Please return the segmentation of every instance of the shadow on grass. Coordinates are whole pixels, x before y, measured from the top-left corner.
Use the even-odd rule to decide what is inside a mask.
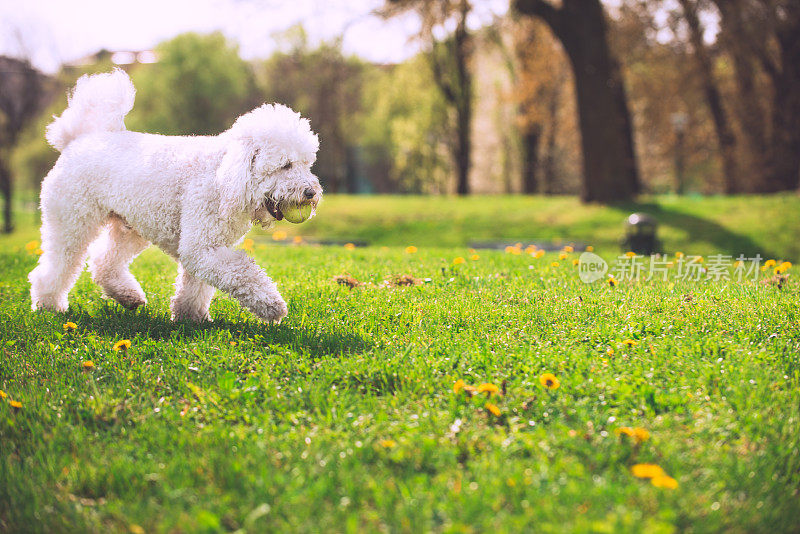
[[[191,340],[207,338],[216,338],[222,332],[227,332],[223,339],[233,341],[261,336],[264,346],[277,345],[313,354],[341,354],[365,351],[374,345],[358,335],[344,331],[329,332],[316,327],[317,323],[302,327],[284,322],[279,325],[271,325],[257,322],[251,318],[233,321],[226,317],[198,324],[183,321],[174,322],[165,314],[146,308],[131,312],[113,303],[109,303],[93,316],[81,307],[70,307],[69,319],[96,333],[118,339],[132,339],[137,336],[143,336],[154,341],[173,341],[181,343]]]
[[[625,214],[622,218],[633,212],[643,212],[655,217],[659,224],[679,229],[690,234],[693,240],[705,242],[732,255],[734,259],[741,253],[750,258],[760,253],[763,258],[778,258],[783,256],[776,251],[765,248],[748,236],[733,232],[727,228],[709,219],[690,214],[670,206],[649,202],[640,203],[630,202],[609,205],[608,207]],[[687,255],[694,251],[686,250]]]

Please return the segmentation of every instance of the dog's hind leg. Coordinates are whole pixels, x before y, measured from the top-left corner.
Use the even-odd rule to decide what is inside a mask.
[[[68,294],[83,269],[89,244],[97,237],[104,219],[102,213],[90,212],[78,213],[66,207],[56,205],[44,207],[43,214],[41,255],[37,266],[28,276],[31,286],[32,308],[63,312],[68,310]]]
[[[175,285],[177,291],[171,301],[171,312],[173,320],[190,320],[194,322],[210,321],[209,308],[215,289],[184,270],[183,266],[179,263],[177,279]]]
[[[89,268],[92,274],[92,280],[101,287],[106,296],[112,298],[126,308],[134,309],[141,305],[146,304],[146,297],[139,283],[129,271],[129,265],[136,256],[151,244],[134,231],[118,216],[113,215],[98,239],[89,246]]]

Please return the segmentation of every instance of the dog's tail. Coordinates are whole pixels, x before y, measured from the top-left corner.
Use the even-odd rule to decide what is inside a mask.
[[[56,150],[63,151],[71,141],[85,134],[104,131],[125,131],[124,117],[133,108],[135,89],[128,75],[120,69],[115,69],[109,73],[82,76],[69,96],[67,109],[48,126],[46,132],[46,139]]]

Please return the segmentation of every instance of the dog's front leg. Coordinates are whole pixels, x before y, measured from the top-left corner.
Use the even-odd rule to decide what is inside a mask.
[[[236,298],[241,304],[263,320],[271,322],[278,322],[287,315],[287,305],[279,293],[276,285],[258,265],[241,250],[235,250],[225,247],[213,247],[180,254],[180,262],[190,274]]]

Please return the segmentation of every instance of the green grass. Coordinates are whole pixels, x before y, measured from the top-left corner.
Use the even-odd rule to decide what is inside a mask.
[[[617,286],[581,283],[569,258],[562,260],[480,251],[480,259],[453,266],[454,257],[471,255],[462,245],[472,228],[485,228],[479,237],[530,237],[516,211],[488,226],[465,218],[452,233],[439,233],[437,216],[414,215],[421,199],[357,199],[338,197],[323,205],[317,226],[279,227],[322,237],[322,221],[331,222],[326,238],[350,240],[375,232],[373,244],[420,245],[418,254],[406,254],[401,246],[359,248],[256,245],[255,257],[280,284],[290,315],[278,326],[261,325],[235,302],[219,294],[211,307],[215,322],[198,326],[168,321],[168,305],[176,268],[163,254],[151,248],[132,265],[151,302],[135,314],[105,300],[84,273],[73,292],[68,314],[31,313],[26,276],[36,261],[22,246],[34,233],[28,228],[0,241],[0,387],[9,397],[0,403],[0,531],[190,532],[203,531],[531,531],[544,532],[797,531],[800,514],[800,293],[795,266],[783,287],[757,282],[623,281]],[[778,258],[797,258],[781,238],[795,212],[757,217],[778,221],[764,233],[724,217],[782,203],[797,206],[794,197],[756,198],[748,211],[743,199],[708,199],[709,222],[749,239]],[[620,210],[590,207],[585,218],[572,212],[569,199],[556,199],[555,217],[565,222],[561,231],[530,225],[542,234],[577,240],[593,231],[587,220],[619,219]],[[501,416],[486,411],[484,394],[470,399],[452,389],[459,378],[470,384],[494,383],[506,392],[492,399]],[[412,222],[397,235],[356,225],[353,218],[403,213]],[[677,490],[658,488],[630,473],[635,463],[656,463],[679,482]],[[551,210],[542,199],[483,199],[458,200],[467,212],[482,206],[539,206],[537,213]],[[677,245],[688,253],[728,250],[720,237],[695,235]],[[382,281],[400,273],[431,280],[412,287],[382,287]],[[651,438],[638,445],[614,432],[622,426],[646,427]],[[350,291],[331,277],[346,273],[368,284]],[[559,377],[560,388],[549,391],[538,380],[547,371]],[[111,350],[119,339],[131,339],[129,351]],[[78,324],[76,333],[63,333],[66,320]],[[80,366],[89,359],[96,365],[90,372]]]
[[[535,240],[566,243],[573,241],[591,244],[601,253],[614,254],[620,252],[620,241],[624,233],[624,221],[630,213],[641,211],[651,214],[660,223],[659,236],[668,251],[682,250],[696,254],[726,253],[735,255],[760,253],[766,257],[780,257],[800,262],[800,196],[792,194],[766,196],[710,197],[656,197],[636,203],[626,203],[613,206],[583,205],[574,197],[479,196],[463,198],[443,197],[382,197],[329,195],[321,205],[318,216],[305,225],[284,227],[291,234],[326,240],[362,242],[372,245],[404,246],[408,245],[448,247],[468,246],[471,242],[492,241],[514,242]]]

